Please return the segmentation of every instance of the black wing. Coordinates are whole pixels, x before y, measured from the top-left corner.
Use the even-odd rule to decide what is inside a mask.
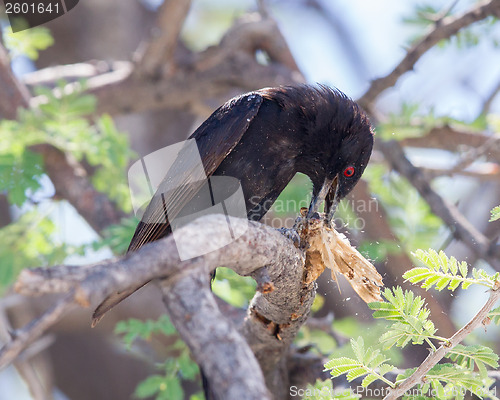
[[[238,143],[253,119],[257,114],[263,100],[262,96],[256,93],[251,93],[230,100],[218,109],[188,138],[195,139],[204,169],[205,174],[201,175],[197,164],[189,165],[192,159],[190,155],[184,153],[191,152],[189,148],[181,151],[157,191],[147,208],[141,221],[138,225],[127,251],[134,251],[146,244],[168,235],[171,231],[166,214],[166,209],[171,220],[175,218],[185,205],[193,198],[204,183],[204,178],[212,175],[226,157]],[[162,196],[164,184],[176,189],[169,192],[167,198]]]
[[[182,150],[164,178],[163,183],[168,181],[170,187],[175,187],[166,200],[161,194],[162,184],[146,209],[142,219],[139,223],[127,251],[135,251],[145,244],[159,239],[172,232],[166,216],[165,209],[172,220],[181,211],[183,206],[193,198],[203,183],[203,180],[198,178],[210,177],[238,143],[257,114],[263,101],[263,97],[259,93],[252,92],[230,100],[215,111],[189,138],[195,139],[205,172],[205,176],[193,178],[192,174],[200,174],[195,166],[186,166],[183,162],[185,154]],[[94,312],[92,326],[95,326],[107,311],[147,283],[142,284],[111,295],[102,302]],[[199,187],[195,183],[199,181]]]

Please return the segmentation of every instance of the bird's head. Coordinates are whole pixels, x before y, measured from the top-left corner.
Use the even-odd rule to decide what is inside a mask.
[[[325,112],[324,118],[328,121],[320,130],[329,132],[317,136],[330,139],[318,145],[322,146],[321,157],[324,168],[324,180],[315,185],[311,203],[307,216],[312,217],[318,210],[324,200],[328,223],[332,220],[339,201],[351,191],[360,179],[369,161],[373,147],[374,135],[366,113],[354,102],[341,93],[328,88],[322,87],[322,92],[325,99],[331,106],[330,112]],[[317,119],[317,123],[322,121]]]

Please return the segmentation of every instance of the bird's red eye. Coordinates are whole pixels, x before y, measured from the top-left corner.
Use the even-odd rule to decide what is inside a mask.
[[[347,167],[344,171],[344,176],[348,177],[352,177],[354,175],[355,171],[354,167],[351,166]]]

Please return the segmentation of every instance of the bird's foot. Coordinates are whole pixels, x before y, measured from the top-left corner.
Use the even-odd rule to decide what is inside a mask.
[[[292,241],[295,247],[298,248],[300,247],[300,237],[296,230],[292,229],[284,228],[279,228],[278,231],[287,238]]]

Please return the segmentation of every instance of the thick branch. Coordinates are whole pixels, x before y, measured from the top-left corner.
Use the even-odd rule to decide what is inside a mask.
[[[473,330],[480,326],[487,317],[489,312],[500,298],[500,288],[496,288],[490,292],[490,296],[478,313],[463,327],[452,336],[447,342],[442,344],[436,351],[430,353],[428,357],[424,361],[411,376],[395,389],[391,390],[384,400],[391,400],[399,398],[407,391],[416,385],[422,382],[422,380],[432,367],[438,363],[446,354],[458,344],[464,340],[466,336],[470,334]]]
[[[151,32],[151,39],[149,43],[145,44],[146,47],[137,66],[136,73],[146,75],[150,77],[156,78],[162,75],[162,71],[167,70],[168,64],[172,64],[173,56],[179,38],[180,32],[191,5],[191,0],[165,0],[159,9],[156,23]]]
[[[263,18],[258,14],[250,14],[242,18],[225,33],[220,45],[227,52],[243,51],[253,56],[257,50],[261,50],[265,51],[273,63],[278,63],[284,65],[292,71],[298,72],[299,69],[282,33],[276,23],[276,21],[269,17]]]
[[[185,110],[190,108],[203,115],[208,114],[206,99],[223,97],[227,98],[227,93],[252,90],[263,87],[302,82],[303,78],[299,72],[284,38],[279,32],[275,21],[269,19],[261,20],[254,15],[237,23],[223,38],[220,45],[210,48],[203,52],[194,54],[184,51],[177,55],[176,64],[182,66],[182,71],[155,79],[136,73],[131,63],[122,62],[111,72],[89,78],[86,83],[90,93],[94,94],[98,100],[97,112],[115,115],[148,110],[156,110],[168,108]],[[273,62],[268,65],[260,65],[255,58],[255,49],[263,48],[270,56]],[[46,101],[43,95],[32,99],[31,105],[35,106]]]
[[[268,388],[273,394],[275,399],[287,399],[289,394],[290,381],[288,363],[288,355],[292,344],[301,326],[307,321],[315,295],[315,283],[309,284],[303,283],[304,272],[302,268],[303,258],[298,254],[285,260],[283,259],[279,262],[288,266],[280,275],[271,280],[273,286],[273,290],[257,292],[250,304],[247,313],[247,317],[243,322],[240,331],[246,339],[263,370]],[[260,270],[255,271],[261,276]]]
[[[0,119],[15,119],[17,115],[17,109],[20,107],[26,107],[29,101],[30,95],[26,88],[20,83],[14,75],[10,67],[10,61],[6,50],[0,42],[0,86],[1,90],[0,95]]]
[[[106,195],[95,190],[82,166],[75,160],[60,150],[53,146],[48,144],[41,144],[30,147],[31,149],[42,155],[44,161],[45,169],[55,187],[56,196],[67,200],[89,224],[97,233],[102,234],[103,229],[113,224],[117,224],[125,214],[119,210],[109,199]]]
[[[424,53],[433,47],[440,41],[448,38],[454,35],[460,30],[469,25],[490,16],[500,17],[500,2],[497,0],[490,0],[479,4],[467,12],[459,16],[453,16],[444,18],[437,22],[432,30],[409,49],[406,55],[403,59],[387,76],[380,78],[374,80],[368,90],[359,100],[360,105],[370,112],[373,108],[373,103],[378,96],[386,89],[395,85],[398,79],[405,73],[411,70]]]
[[[215,394],[217,399],[239,399],[258,400],[271,398],[264,382],[264,377],[257,361],[248,344],[229,321],[221,313],[218,308],[213,295],[209,292],[208,276],[199,275],[199,271],[182,277],[175,284],[162,283],[163,298],[171,319],[183,339],[190,348],[194,357],[202,369],[210,384],[211,391]]]
[[[489,240],[470,223],[460,212],[454,205],[448,202],[432,189],[428,181],[421,171],[412,164],[406,157],[403,150],[397,141],[384,142],[379,141],[378,146],[383,153],[387,161],[391,164],[394,169],[407,178],[429,205],[434,214],[440,217],[452,230],[454,235],[457,239],[461,240],[476,254],[497,268],[498,266],[497,254],[492,254],[492,247]]]
[[[27,295],[38,295],[42,293],[73,293],[71,302],[85,306],[98,303],[112,293],[137,286],[156,278],[163,278],[161,283],[166,303],[175,324],[209,377],[218,385],[221,379],[225,379],[222,385],[226,398],[233,398],[228,393],[236,393],[238,382],[233,385],[233,371],[226,366],[240,365],[242,356],[252,366],[248,359],[248,344],[255,353],[264,373],[266,381],[274,393],[284,393],[289,378],[285,376],[288,348],[300,327],[308,316],[314,295],[314,284],[302,285],[304,257],[291,241],[269,227],[242,219],[229,218],[234,231],[242,231],[247,226],[245,233],[232,243],[215,251],[210,251],[221,237],[220,233],[227,228],[227,219],[219,214],[201,218],[177,231],[175,236],[170,236],[150,244],[122,258],[98,263],[92,266],[61,266],[23,270],[16,284],[16,290]],[[208,289],[208,272],[220,266],[229,267],[241,275],[254,275],[266,293],[258,293],[252,302],[247,318],[239,335],[228,321],[220,320],[218,312],[212,312],[215,305]],[[0,364],[4,365],[13,359],[11,348],[21,349],[43,332],[33,331],[30,339],[19,342],[16,337],[0,351]],[[202,256],[180,262],[175,245],[183,247],[194,244]],[[254,386],[259,379],[256,374],[246,384]],[[238,338],[240,334],[245,338],[247,348],[243,348]],[[215,337],[200,334],[207,331],[220,332]],[[255,392],[264,397],[263,382],[260,390]],[[221,342],[225,350],[220,353]]]

